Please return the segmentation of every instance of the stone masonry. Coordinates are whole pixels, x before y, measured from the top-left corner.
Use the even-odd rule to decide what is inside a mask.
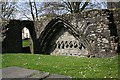
[[[80,56],[84,56],[105,57],[109,57],[115,55],[120,52],[120,27],[120,11],[118,10],[110,10],[104,9],[106,10],[91,10],[85,11],[81,13],[72,14],[68,14],[60,16],[52,14],[41,16],[40,21],[36,21],[32,23],[34,24],[29,24],[33,22],[31,21],[21,21],[15,20],[15,22],[14,23],[12,19],[7,26],[9,34],[5,33],[6,34],[6,38],[3,41],[3,52],[20,52],[21,45],[20,41],[21,39],[17,40],[13,47],[8,50],[7,49],[12,40],[12,39],[16,39],[20,34],[21,30],[20,26],[22,26],[22,28],[27,26],[28,30],[29,29],[32,36],[33,45],[33,53],[44,54],[64,55]],[[20,30],[18,34],[17,31],[15,36],[14,33],[16,30],[16,29]],[[12,34],[11,32],[13,32],[13,36]],[[15,25],[16,27],[12,26]],[[20,25],[17,24],[19,23]],[[19,34],[18,36],[16,35]],[[18,47],[14,47],[17,46],[18,46]],[[20,46],[19,50],[18,49]],[[31,25],[31,29],[30,27]]]

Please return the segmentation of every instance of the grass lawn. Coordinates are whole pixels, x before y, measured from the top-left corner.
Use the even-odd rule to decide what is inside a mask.
[[[70,76],[76,78],[118,78],[118,57],[116,56],[117,57],[107,58],[84,58],[68,56],[60,56],[46,55],[30,54],[3,54],[2,57],[2,65],[1,69],[2,68],[13,66],[17,66],[25,68],[39,70],[45,72],[60,74]]]
[[[25,47],[30,45],[29,42],[29,40],[22,40],[22,46]]]

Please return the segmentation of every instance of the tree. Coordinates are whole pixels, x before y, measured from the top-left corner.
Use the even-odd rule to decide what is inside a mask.
[[[32,2],[30,1],[32,0],[29,0],[29,4],[31,12],[32,17],[34,21],[37,20],[38,20],[38,10],[37,9],[35,0]],[[35,10],[35,14],[34,12]]]
[[[59,14],[63,14],[64,12],[77,13],[83,11],[88,4],[90,0],[86,0],[86,2],[71,2],[68,0],[67,2],[63,1],[59,2],[45,2],[44,5],[44,9],[45,7],[44,11],[45,9],[48,14],[48,12],[51,13],[56,13],[60,11],[63,12]]]
[[[39,16],[40,16],[42,10],[41,3],[37,2],[34,1],[36,0],[30,0],[27,2],[20,2],[17,7],[19,11],[23,18],[30,20],[37,21],[35,20],[39,20]],[[21,5],[22,5],[22,6],[21,7]]]
[[[8,29],[5,27],[9,22],[9,19],[13,19],[14,17],[14,11],[16,11],[16,6],[15,8],[16,2],[9,2],[9,0],[5,2],[4,1],[0,1],[0,7],[1,5],[0,10],[0,32],[1,38],[0,36],[0,41],[3,41],[5,39],[6,35],[5,34]]]
[[[90,0],[86,0],[86,2],[82,3],[84,2],[71,2],[67,1],[69,2],[64,2],[66,5],[66,9],[72,13],[77,13],[83,11],[88,4]]]
[[[16,10],[15,7],[16,2],[2,2],[1,0],[0,4],[1,8],[0,13],[1,14],[0,17],[2,20],[5,19],[9,19],[13,16],[10,16],[14,14],[12,13]]]

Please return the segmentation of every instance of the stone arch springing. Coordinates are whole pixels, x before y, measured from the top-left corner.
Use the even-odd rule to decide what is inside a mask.
[[[82,33],[78,33],[74,26],[73,26],[67,22],[59,18],[55,18],[57,19],[54,19],[48,23],[48,24],[45,28],[43,32],[42,32],[40,37],[39,38],[39,47],[40,53],[45,54],[49,54],[53,51],[55,46],[51,44],[54,44],[55,40],[62,34],[63,34],[61,30],[67,29],[69,32],[71,34],[80,42],[88,49],[89,53],[92,53],[92,48],[86,39],[82,36],[81,37]],[[50,49],[50,47],[53,47],[53,49]],[[50,46],[51,45],[53,46]]]

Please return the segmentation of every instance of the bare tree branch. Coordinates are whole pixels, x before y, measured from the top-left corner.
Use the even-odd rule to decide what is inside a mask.
[[[0,17],[3,19],[9,19],[11,15],[13,15],[14,10],[15,12],[15,6],[16,2],[2,2],[1,0],[0,4],[1,6],[0,10],[1,8],[0,12],[1,10],[0,15],[1,13]]]
[[[84,4],[81,2],[69,2],[69,0],[66,2],[62,1],[65,3],[67,10],[68,10],[72,13],[77,13],[85,9],[85,8],[88,4],[90,0],[87,0]],[[83,4],[83,6],[80,5]]]
[[[31,14],[34,21],[35,19],[35,17],[33,11],[32,4],[31,0],[29,0],[30,10],[31,8]]]
[[[90,2],[85,2],[85,3],[82,7],[80,11],[83,11],[88,4]]]
[[[36,15],[36,19],[38,20],[38,13],[37,10],[38,12],[36,5],[35,0],[34,1],[34,3]]]

